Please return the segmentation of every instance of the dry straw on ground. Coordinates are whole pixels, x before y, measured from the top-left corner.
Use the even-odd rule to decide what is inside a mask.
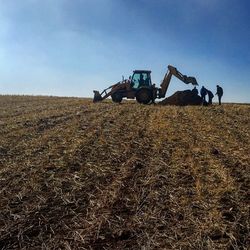
[[[249,245],[249,176],[250,154],[249,150],[250,132],[250,105],[230,105],[203,107],[199,106],[187,107],[140,105],[133,102],[126,102],[120,105],[114,104],[108,101],[94,104],[89,100],[66,98],[1,96],[0,104],[0,249],[7,249],[240,249],[247,249]]]

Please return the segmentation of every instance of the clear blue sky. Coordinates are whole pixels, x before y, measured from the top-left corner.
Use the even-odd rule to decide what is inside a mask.
[[[0,0],[0,94],[35,94],[69,96],[92,96],[92,89],[100,90],[120,80],[122,75],[128,77],[134,69],[151,69],[153,81],[159,86],[167,69],[168,64],[174,65],[184,74],[195,76],[200,84],[215,92],[217,83],[222,85],[225,93],[224,100],[230,102],[250,102],[250,14],[250,1],[244,0],[75,0]],[[188,87],[174,78],[167,94],[167,96],[178,90],[188,89]]]

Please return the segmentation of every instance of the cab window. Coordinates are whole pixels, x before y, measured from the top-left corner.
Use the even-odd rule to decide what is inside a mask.
[[[132,82],[133,88],[139,88],[145,86],[150,86],[151,84],[151,82],[150,73],[141,72],[143,73],[141,73],[137,72],[133,74],[132,78]]]

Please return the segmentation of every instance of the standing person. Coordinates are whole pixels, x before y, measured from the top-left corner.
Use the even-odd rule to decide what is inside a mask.
[[[207,90],[208,98],[208,105],[212,105],[212,100],[214,96],[212,92],[209,90]]]
[[[198,95],[198,91],[196,87],[195,86],[192,90],[192,94],[193,93],[196,95]]]
[[[223,95],[223,88],[218,85],[216,85],[217,89],[216,95],[218,95],[219,105],[221,105],[221,99]]]
[[[202,103],[205,104],[206,102],[206,98],[205,97],[207,93],[207,90],[203,85],[200,91],[200,94],[202,98]]]

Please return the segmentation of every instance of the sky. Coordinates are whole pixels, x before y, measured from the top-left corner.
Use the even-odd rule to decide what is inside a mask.
[[[175,66],[181,73],[191,76],[195,76],[200,86],[203,85],[215,93],[217,83],[224,88],[224,102],[250,102],[250,17],[249,13],[250,1],[244,0],[73,0],[0,0],[0,94],[20,94],[93,97],[93,90],[101,90],[122,79],[122,76],[129,77],[135,69],[147,69],[152,70],[152,81],[159,86],[167,70],[169,64]],[[179,90],[192,89],[173,77],[167,95],[168,96]]]

